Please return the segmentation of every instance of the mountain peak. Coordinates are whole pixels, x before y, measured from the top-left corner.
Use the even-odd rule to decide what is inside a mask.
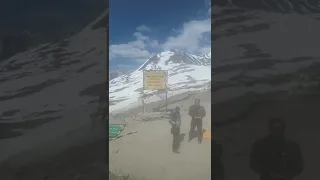
[[[168,89],[167,89],[170,94],[178,92],[184,92],[190,90],[203,90],[208,88],[211,84],[211,56],[205,55],[200,56],[194,55],[180,51],[170,50],[158,53],[149,58],[141,67],[133,72],[127,74],[116,78],[109,81],[109,93],[110,101],[112,101],[114,106],[110,106],[111,109],[125,106],[130,103],[136,102],[141,97],[141,93],[143,89],[143,70],[166,70],[167,74],[168,82],[167,80]],[[156,99],[158,98],[157,94],[162,93],[155,90],[144,90],[143,93],[149,95],[149,100],[153,98]]]
[[[150,69],[163,70],[169,69],[173,66],[188,64],[190,65],[209,66],[211,65],[211,52],[209,57],[208,55],[203,56],[194,55],[178,50],[170,50],[168,51],[161,52],[159,53],[154,55],[147,60],[138,70],[152,70]]]

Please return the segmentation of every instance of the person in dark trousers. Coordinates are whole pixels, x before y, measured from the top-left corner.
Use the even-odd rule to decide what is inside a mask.
[[[304,168],[303,162],[303,158],[299,146],[296,142],[289,140],[285,138],[285,129],[286,125],[284,121],[280,119],[274,118],[269,121],[269,129],[270,133],[267,137],[257,140],[253,145],[250,157],[250,165],[251,169],[260,175],[260,180],[292,180],[302,172]]]
[[[223,151],[222,146],[220,142],[216,140],[213,140],[212,149],[213,149],[212,154],[213,154],[212,167],[212,179],[215,180],[224,180],[224,168],[223,164],[221,160]]]
[[[193,133],[195,132],[195,128],[197,127],[197,131],[198,141],[200,144],[202,141],[203,134],[202,125],[202,119],[206,116],[206,112],[204,107],[200,105],[200,100],[198,99],[196,99],[195,102],[196,103],[189,108],[189,112],[188,114],[192,117],[190,130],[189,135],[189,142],[191,141],[193,137]]]
[[[181,119],[180,112],[180,107],[177,106],[173,112],[172,111],[171,118],[172,118],[171,123],[172,124],[171,133],[173,134],[173,138],[172,147],[173,152],[177,153],[181,153],[179,152],[180,144],[180,138],[179,140],[180,134]]]

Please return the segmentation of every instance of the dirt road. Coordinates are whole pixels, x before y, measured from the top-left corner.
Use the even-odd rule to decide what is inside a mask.
[[[123,180],[123,175],[136,176],[140,179],[144,177],[149,179],[178,179],[186,177],[185,179],[197,177],[204,179],[210,179],[210,144],[208,140],[204,140],[201,145],[197,143],[196,139],[189,143],[185,139],[181,144],[181,154],[174,154],[171,150],[172,137],[170,133],[170,125],[167,118],[161,120],[152,122],[132,123],[126,127],[124,131],[139,130],[136,134],[119,139],[110,143],[110,169],[116,173],[109,173],[109,179],[114,180]],[[7,180],[56,180],[68,180],[72,179],[77,180],[102,180],[108,177],[108,168],[105,162],[107,153],[106,144],[102,130],[104,126],[99,122],[94,123],[94,135],[91,128],[90,122],[84,122],[83,127],[76,129],[57,139],[22,152],[5,161],[1,162],[0,167],[0,178]],[[187,109],[193,102],[195,98],[199,98],[203,100],[202,104],[208,109],[210,109],[210,93],[191,94],[188,93],[172,97],[169,101],[169,108],[173,108],[177,105],[181,105],[183,120],[181,133],[188,133],[189,129],[190,117],[186,118]],[[147,110],[155,108],[163,109],[163,102],[148,104]],[[209,119],[205,118],[204,127],[209,127]],[[126,113],[135,113],[142,110],[137,108]],[[92,139],[97,135],[98,140]],[[207,117],[210,117],[210,112],[208,112]],[[128,180],[132,180],[132,178],[124,178]]]
[[[168,108],[172,109],[177,106],[180,106],[182,119],[181,132],[181,145],[180,154],[173,153],[171,147],[173,138],[170,132],[171,126],[166,117],[160,120],[148,121],[144,121],[137,123],[131,123],[123,133],[130,131],[137,131],[137,133],[109,142],[109,155],[110,171],[118,175],[128,175],[135,179],[162,180],[164,179],[169,180],[191,180],[198,179],[207,180],[211,179],[211,145],[210,139],[204,139],[201,145],[195,137],[191,142],[188,142],[188,134],[191,120],[188,114],[188,107],[193,104],[196,98],[200,99],[202,104],[207,111],[207,115],[203,121],[203,128],[209,130],[210,128],[211,115],[210,111],[211,107],[211,92],[202,92],[194,94],[185,94],[173,97],[168,100],[169,104]],[[147,105],[148,109],[159,106],[162,102],[158,102]],[[138,110],[131,110],[129,114]],[[115,120],[110,122],[117,122]]]

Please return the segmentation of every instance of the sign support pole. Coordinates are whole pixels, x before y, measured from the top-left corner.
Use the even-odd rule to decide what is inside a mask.
[[[168,91],[166,89],[166,101],[165,99],[166,112],[168,111],[168,100],[167,102],[168,96]]]
[[[166,112],[168,112],[168,71],[164,72],[166,73],[166,83],[165,81],[166,85],[166,103],[165,101],[166,105]]]
[[[142,112],[145,113],[145,103],[144,98],[144,94],[143,92],[142,105]]]
[[[141,96],[142,96],[141,101],[142,99],[142,113],[146,112],[145,111],[145,103],[144,98],[145,98],[144,94],[145,86],[145,77],[144,76],[145,72],[143,69],[143,86]]]

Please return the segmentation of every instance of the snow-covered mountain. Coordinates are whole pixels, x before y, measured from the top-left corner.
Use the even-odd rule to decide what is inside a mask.
[[[110,109],[112,110],[120,108],[139,101],[139,97],[141,96],[141,92],[143,85],[142,78],[143,80],[143,70],[168,70],[168,87],[170,92],[178,92],[178,91],[191,89],[196,90],[196,89],[201,90],[208,86],[211,81],[211,52],[207,54],[200,56],[194,55],[179,51],[174,50],[170,51],[166,51],[155,55],[150,58],[136,70],[129,74],[118,77],[109,81],[109,87]],[[150,94],[156,93],[156,91],[145,91],[145,93]]]
[[[7,147],[6,150],[13,154],[15,150],[22,150],[31,147],[37,143],[48,142],[53,139],[64,134],[72,129],[76,129],[90,123],[90,115],[96,111],[98,104],[94,103],[101,92],[105,92],[106,86],[106,46],[105,42],[106,36],[107,19],[108,21],[107,10],[102,15],[77,34],[69,38],[58,41],[45,44],[25,52],[19,53],[4,61],[0,62],[0,147]],[[21,143],[10,142],[11,139],[23,139],[24,142],[30,141],[29,145]],[[22,146],[14,148],[13,144]],[[4,156],[9,152],[3,152]],[[27,136],[31,138],[26,140]]]
[[[96,111],[98,106],[97,97],[106,91],[106,45],[105,43],[108,18],[106,10],[101,16],[91,23],[78,33],[68,38],[42,45],[24,52],[19,53],[5,60],[0,62],[0,146],[6,146],[7,148],[3,154],[10,153],[15,153],[13,149],[23,150],[43,142],[47,142],[74,129],[84,126],[90,122],[90,115]],[[170,73],[169,84],[172,89],[184,88],[198,86],[206,82],[210,81],[210,61],[207,56],[195,56],[190,54],[178,52],[159,53],[158,61],[157,56],[153,57],[139,68],[140,69],[130,73],[126,73],[132,87],[138,87],[129,91],[125,88],[130,84],[125,85],[123,80],[126,76],[119,77],[110,82],[111,86],[110,100],[118,100],[128,99],[120,103],[128,103],[139,100],[133,95],[130,101],[127,94],[135,94],[142,84],[141,70],[151,68],[151,66],[156,60],[158,66],[163,69],[168,69]],[[18,143],[14,142],[14,139],[20,139],[24,142],[29,141],[35,141],[28,144]],[[17,144],[21,144],[21,148],[13,146]],[[166,57],[170,59],[166,63]],[[53,129],[55,132],[49,134]],[[160,57],[161,53],[164,57]]]
[[[139,69],[140,70],[148,70],[152,69],[153,66],[159,66],[159,68],[167,68],[167,65],[172,64],[188,64],[199,65],[210,66],[211,64],[211,52],[202,56],[193,55],[189,53],[187,53],[180,51],[174,50],[170,50],[172,51],[166,51],[166,52],[155,55],[148,59]],[[167,69],[162,69],[165,70]]]

